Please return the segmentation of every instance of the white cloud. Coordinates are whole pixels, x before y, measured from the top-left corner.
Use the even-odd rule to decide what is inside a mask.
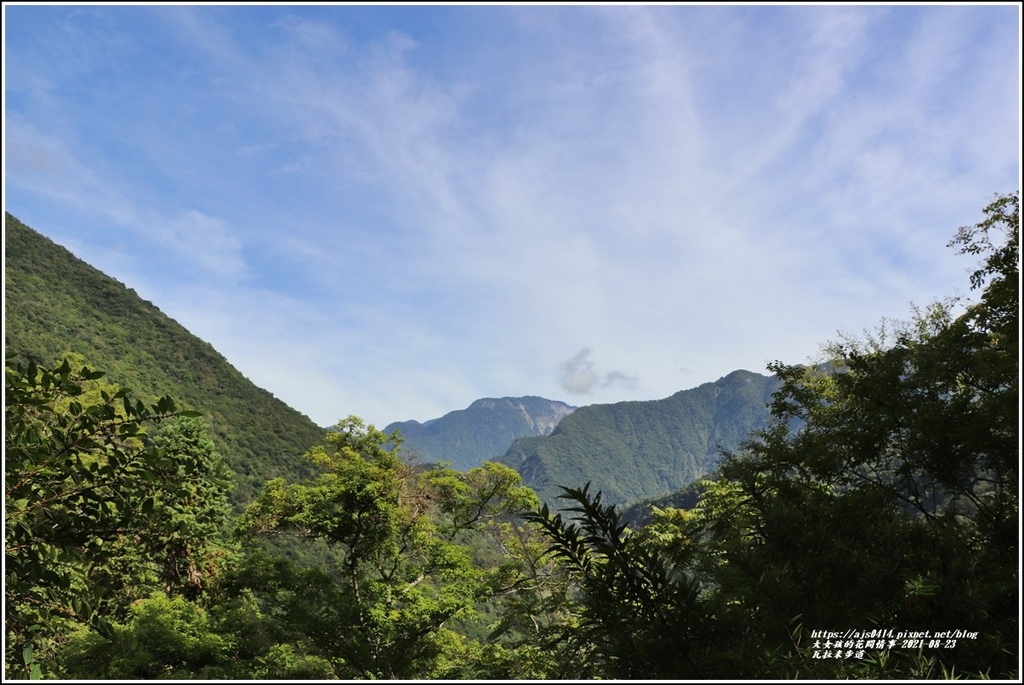
[[[561,375],[560,382],[562,388],[567,392],[578,395],[588,395],[598,388],[607,388],[611,386],[628,389],[635,388],[638,382],[636,377],[621,371],[615,370],[605,373],[603,381],[594,364],[591,360],[592,350],[586,346],[576,354],[560,364]]]
[[[577,354],[563,362],[561,366],[561,385],[563,389],[572,394],[589,394],[599,382],[599,377],[596,372],[594,365],[590,360],[591,350],[583,347]]]
[[[15,115],[7,119],[6,161],[11,184],[25,191],[37,194],[82,213],[93,221],[98,219],[115,224],[118,230],[145,240],[162,249],[170,249],[182,263],[190,263],[219,278],[240,278],[245,272],[241,239],[225,220],[210,216],[193,209],[185,209],[176,215],[164,215],[150,208],[140,207],[130,198],[129,179],[81,161],[65,140],[47,135]],[[146,251],[146,246],[135,246],[135,250]]]
[[[215,277],[236,280],[244,276],[247,270],[242,254],[242,239],[223,219],[209,216],[195,210],[187,210],[175,217],[156,217],[150,222],[143,222],[150,238],[196,263]]]
[[[134,251],[137,272],[187,269],[196,289],[170,290],[153,280],[154,302],[169,301],[246,373],[325,423],[355,412],[377,422],[436,416],[485,395],[578,393],[595,401],[660,397],[742,367],[760,372],[771,358],[802,361],[838,329],[859,329],[960,283],[961,264],[944,246],[958,225],[971,222],[1002,181],[1016,179],[1019,97],[1015,38],[970,8],[610,7],[507,7],[452,14],[441,31],[380,19],[361,33],[338,14],[283,7],[263,25],[239,9],[172,8],[158,15],[180,31],[164,45],[177,72],[194,75],[176,86],[181,107],[154,116],[133,143],[145,148],[125,169],[104,149],[103,130],[84,116],[66,127],[8,112],[8,186],[108,220],[160,252]],[[75,103],[58,80],[46,78],[45,97]],[[602,354],[599,371],[588,347],[565,361],[582,339]]]
[[[621,371],[611,371],[606,374],[603,382],[603,386],[617,386],[622,388],[631,389],[637,387],[638,383],[638,378]]]
[[[102,178],[91,167],[80,162],[67,140],[56,133],[47,133],[15,112],[5,116],[5,183],[25,191],[45,196],[56,202],[71,205],[86,212],[104,215],[113,219],[130,220],[133,213],[113,184]]]

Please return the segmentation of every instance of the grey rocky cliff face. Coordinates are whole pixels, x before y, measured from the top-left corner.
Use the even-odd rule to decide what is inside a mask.
[[[576,408],[562,402],[552,401],[546,411],[531,414],[523,402],[511,400],[513,406],[519,409],[529,425],[533,427],[535,435],[549,435],[563,418],[573,412]]]

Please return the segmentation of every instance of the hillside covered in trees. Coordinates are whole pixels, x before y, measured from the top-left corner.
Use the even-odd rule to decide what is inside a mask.
[[[81,363],[106,370],[108,381],[131,390],[136,397],[151,402],[164,395],[173,396],[181,405],[199,410],[207,420],[211,436],[236,477],[235,499],[239,504],[251,498],[266,479],[282,475],[297,477],[310,474],[300,455],[322,439],[323,430],[306,417],[249,381],[209,344],[201,340],[124,285],[78,259],[74,255],[6,213],[5,218],[5,355],[21,363],[54,364],[70,354]]]
[[[722,379],[680,392],[661,400],[593,405],[580,408],[564,419],[550,435],[519,438],[497,461],[515,468],[544,501],[551,502],[559,495],[561,484],[590,482],[603,492],[606,504],[620,504],[667,493],[684,487],[715,469],[721,456],[721,450],[735,448],[754,431],[766,427],[769,415],[768,406],[772,393],[781,385],[778,379],[746,371],[735,371]]]
[[[559,509],[547,506],[509,465],[491,462],[465,472],[403,460],[400,434],[386,434],[352,416],[311,439],[300,469],[266,475],[238,509],[229,500],[231,462],[225,410],[206,406],[183,370],[159,370],[181,398],[146,383],[147,358],[112,357],[159,344],[159,335],[130,340],[119,327],[132,315],[111,305],[109,322],[84,321],[101,292],[53,294],[14,265],[8,244],[8,308],[17,298],[38,315],[38,336],[49,335],[43,313],[81,306],[39,349],[27,324],[9,333],[5,391],[5,678],[134,679],[773,679],[1019,678],[1019,194],[996,197],[979,223],[956,231],[950,246],[974,261],[970,298],[914,310],[906,323],[886,322],[874,336],[831,343],[823,368],[773,364],[778,383],[765,427],[719,458],[717,469],[643,515],[622,512],[587,482],[557,482]],[[331,550],[327,556],[286,557],[254,542],[279,538]],[[89,350],[66,344],[84,331],[101,332]],[[54,362],[69,346],[76,357]],[[117,354],[94,360],[115,344]]]

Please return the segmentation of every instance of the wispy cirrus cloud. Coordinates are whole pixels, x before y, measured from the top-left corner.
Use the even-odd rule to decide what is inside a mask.
[[[70,148],[68,141],[45,135],[31,124],[14,115],[6,120],[7,135],[6,162],[11,173],[11,184],[82,213],[137,239],[144,240],[159,249],[169,250],[183,263],[189,263],[215,277],[237,279],[245,275],[246,267],[241,253],[242,241],[225,220],[191,209],[182,209],[171,215],[165,215],[151,208],[138,206],[131,200],[123,178],[80,160]]]
[[[352,412],[378,422],[437,416],[486,395],[583,393],[591,401],[659,398],[741,367],[760,371],[770,359],[804,360],[838,329],[858,330],[917,301],[948,293],[962,281],[963,263],[944,246],[958,225],[973,222],[990,195],[1018,182],[1019,44],[1009,8],[939,7],[275,7],[191,7],[35,9],[12,48],[7,121],[7,183],[18,208],[58,225],[84,249],[98,255],[238,362],[246,374],[326,424]],[[281,371],[288,349],[301,374]],[[114,229],[135,241],[113,250]],[[86,58],[71,65],[77,42]]]

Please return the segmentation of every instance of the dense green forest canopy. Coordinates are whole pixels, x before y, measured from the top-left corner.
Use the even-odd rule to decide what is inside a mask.
[[[782,384],[772,397],[770,421],[689,490],[629,518],[587,483],[561,483],[560,511],[544,505],[513,468],[490,461],[468,472],[402,460],[400,434],[385,434],[355,417],[343,420],[305,451],[305,471],[266,479],[238,514],[230,508],[226,461],[201,403],[185,410],[169,397],[135,396],[83,361],[10,360],[5,371],[5,678],[196,679],[703,679],[1019,677],[1019,194],[997,196],[978,224],[959,229],[950,245],[977,260],[970,282],[974,298],[916,309],[907,322],[884,324],[875,335],[831,343],[825,367],[772,365]],[[329,550],[315,562],[276,554],[253,541],[283,537]]]

